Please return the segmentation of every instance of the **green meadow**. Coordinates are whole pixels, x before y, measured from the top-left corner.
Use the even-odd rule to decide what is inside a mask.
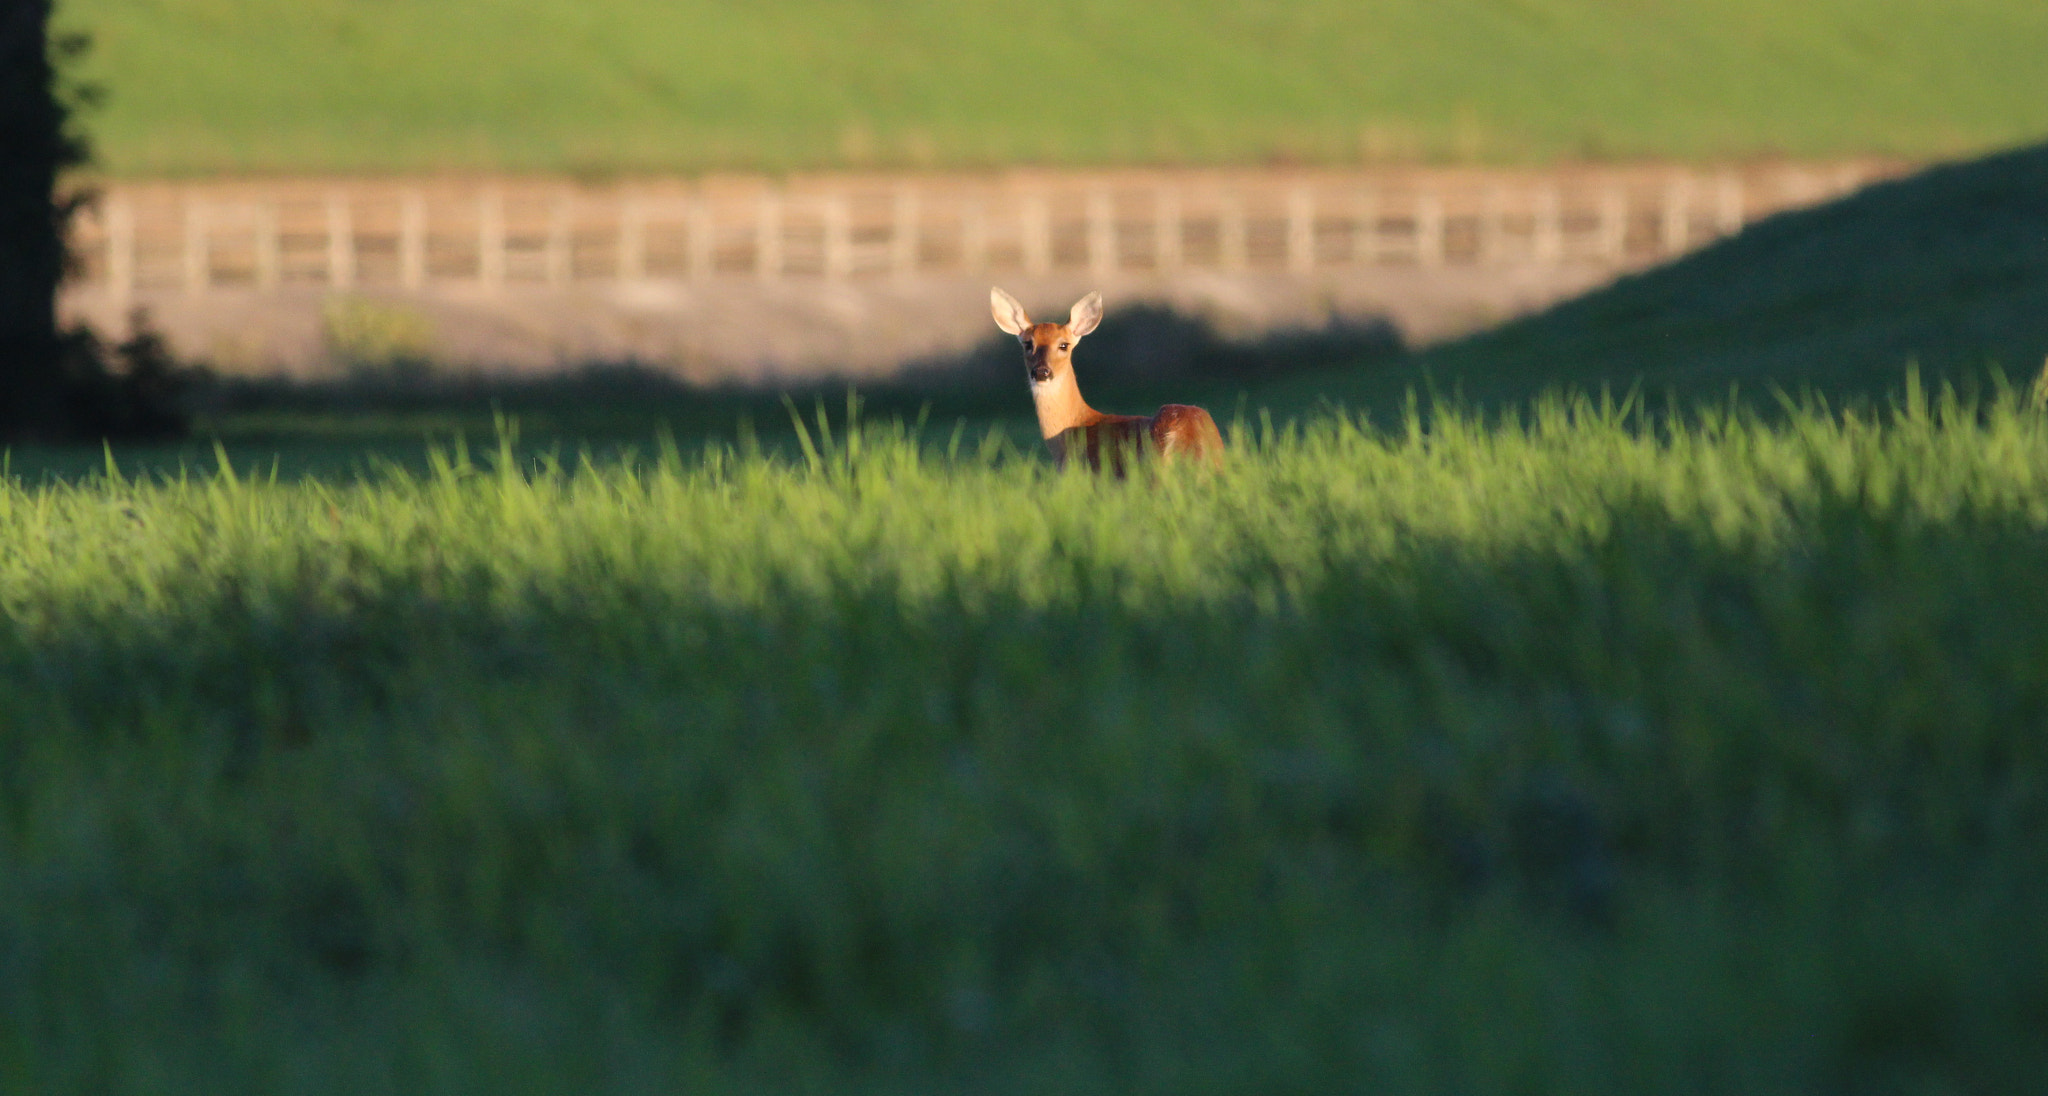
[[[1322,371],[1119,381],[1105,332],[1079,352],[1089,393],[1106,410],[1200,401],[1225,424],[1231,455],[1218,473],[1169,468],[1125,482],[1056,473],[1038,452],[1021,386],[877,389],[866,398],[662,392],[620,375],[501,393],[499,425],[477,390],[281,391],[224,396],[182,448],[9,452],[0,473],[0,1091],[48,1093],[1213,1093],[1932,1094],[2029,1092],[2048,1067],[2048,491],[2048,413],[2032,380],[2048,343],[2048,153],[2036,148],[1934,171],[1764,224],[1677,263],[1461,342]],[[2006,8],[1959,5],[1956,27]]]
[[[2033,0],[1710,0],[1672,5],[1603,0],[1301,0],[1265,5],[1213,0],[1162,3],[798,0],[751,4],[449,0],[367,4],[350,0],[62,0],[60,21],[97,42],[81,74],[107,89],[106,106],[87,117],[106,171],[123,176],[266,172],[514,171],[584,173],[821,168],[1379,161],[1538,162],[1560,159],[1895,155],[1924,160],[2019,144],[2048,133],[2048,9]]]
[[[1286,426],[1237,420],[1226,469],[1117,482],[1056,473],[1003,437],[810,420],[792,455],[653,442],[640,457],[596,464],[444,447],[422,471],[276,481],[226,467],[144,480],[121,472],[0,490],[0,1088],[33,1093],[830,1092],[1946,1093],[2023,1091],[2048,1070],[2048,778],[2048,420],[2010,393],[1977,405],[1916,393],[1880,413],[1675,414],[1555,397],[1494,420],[1439,409],[1386,432],[1334,412]]]

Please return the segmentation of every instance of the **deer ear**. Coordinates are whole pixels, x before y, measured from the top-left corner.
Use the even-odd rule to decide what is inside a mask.
[[[993,316],[998,327],[1012,335],[1019,335],[1026,329],[1032,326],[1032,322],[1022,306],[1017,300],[1000,288],[992,287],[990,297]]]
[[[1067,327],[1072,338],[1079,339],[1096,329],[1102,319],[1103,311],[1103,303],[1099,292],[1092,292],[1072,306]]]

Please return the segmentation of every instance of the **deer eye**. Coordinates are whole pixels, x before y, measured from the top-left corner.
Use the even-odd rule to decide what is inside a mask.
[[[1058,344],[1058,349],[1061,351],[1067,351],[1070,345],[1066,342],[1062,342]]]

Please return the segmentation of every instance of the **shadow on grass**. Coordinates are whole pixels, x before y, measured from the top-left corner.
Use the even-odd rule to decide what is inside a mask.
[[[40,1050],[23,1091],[101,1091],[52,1079],[120,1054],[147,1055],[191,1091],[238,1091],[298,1060],[351,1080],[301,1091],[436,1091],[378,1083],[364,1046],[438,1054],[463,1077],[522,1062],[493,1092],[633,1091],[618,1075],[699,1069],[717,1091],[809,1091],[1331,1092],[1371,1077],[1384,1092],[2015,1092],[2040,1075],[2043,988],[2043,763],[2044,541],[2019,506],[1944,521],[1808,491],[1793,552],[1620,496],[1567,540],[1500,552],[1461,537],[1417,538],[1385,558],[1317,515],[1342,511],[1340,491],[1274,513],[1220,506],[1235,590],[1207,607],[1127,594],[1136,558],[1104,540],[1072,556],[1049,601],[1016,571],[960,562],[928,601],[896,582],[939,537],[912,521],[880,522],[882,542],[742,504],[714,537],[750,522],[815,531],[784,577],[837,553],[842,563],[739,601],[688,585],[719,553],[585,555],[566,589],[541,580],[549,551],[520,552],[564,520],[600,546],[636,524],[670,546],[692,513],[641,495],[604,511],[492,525],[531,506],[416,511],[420,536],[387,536],[393,509],[301,511],[304,547],[230,548],[203,581],[182,573],[164,604],[92,604],[115,581],[46,586],[41,632],[0,635],[2,779],[31,821],[10,831],[23,870],[0,877],[0,1031]],[[172,545],[244,508],[198,499],[131,518],[94,499],[65,515],[76,528],[145,521]],[[1302,580],[1286,609],[1264,608],[1245,581],[1270,568]],[[1539,486],[1605,481],[1613,464],[1588,448],[1580,472]],[[1305,532],[1331,544],[1318,571],[1286,551]],[[580,1050],[596,1042],[611,1056],[582,1082]]]
[[[966,352],[911,361],[890,379],[854,383],[841,378],[783,384],[698,386],[642,362],[593,362],[554,374],[522,376],[425,370],[362,370],[328,380],[219,379],[203,395],[204,424],[223,437],[376,435],[395,422],[408,434],[420,425],[443,429],[455,424],[490,423],[495,413],[517,414],[532,429],[640,439],[663,425],[680,437],[731,432],[742,418],[763,424],[782,419],[786,400],[806,407],[821,399],[837,403],[854,387],[872,413],[888,416],[993,420],[1031,415],[1021,362],[1013,341],[992,332],[989,338]],[[1398,331],[1384,319],[1337,319],[1322,327],[1285,330],[1246,340],[1224,336],[1205,318],[1154,305],[1124,310],[1107,318],[1078,354],[1085,389],[1095,402],[1141,405],[1199,394],[1236,393],[1307,371],[1396,360],[1406,352]]]
[[[642,362],[595,362],[547,375],[460,373],[421,367],[363,369],[325,380],[209,378],[193,393],[196,415],[192,437],[148,445],[117,445],[112,453],[126,471],[162,475],[217,467],[216,443],[234,465],[282,475],[359,475],[381,462],[422,469],[429,445],[494,442],[502,420],[516,425],[524,451],[613,459],[669,438],[688,452],[707,444],[753,444],[791,456],[799,449],[790,413],[843,420],[855,406],[863,418],[913,423],[942,442],[957,432],[978,441],[993,431],[1024,452],[1038,448],[1036,423],[1017,349],[991,328],[991,338],[963,353],[909,362],[893,379],[855,384],[841,378],[778,386],[697,386]],[[1396,362],[1406,352],[1396,328],[1383,320],[1354,318],[1242,340],[1225,336],[1203,317],[1158,307],[1137,307],[1110,316],[1078,356],[1090,402],[1106,410],[1145,414],[1164,402],[1200,403],[1224,421],[1260,387],[1307,370]],[[9,454],[9,470],[18,476],[72,479],[105,471],[107,454],[96,445],[21,447]]]

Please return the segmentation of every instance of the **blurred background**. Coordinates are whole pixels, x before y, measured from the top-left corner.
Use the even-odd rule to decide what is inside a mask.
[[[95,156],[70,184],[95,195],[74,223],[64,314],[116,339],[140,309],[172,355],[210,371],[200,418],[232,437],[347,408],[391,414],[507,401],[587,433],[642,432],[652,417],[722,422],[760,393],[866,390],[885,407],[925,404],[996,420],[1027,408],[985,312],[990,283],[1053,315],[1090,288],[1106,292],[1111,323],[1082,357],[1083,383],[1105,403],[1191,397],[1290,406],[1311,395],[1373,406],[1414,387],[1421,365],[1487,393],[1555,383],[1726,387],[1731,378],[1865,390],[1895,381],[1905,363],[2030,373],[2048,347],[2038,322],[2041,207],[2009,161],[2002,225],[1959,225],[1985,203],[1951,196],[1930,209],[1912,192],[1800,237],[1806,250],[1699,271],[1682,264],[1762,221],[1841,201],[1934,164],[2024,148],[2048,130],[2048,8],[2018,0],[1821,0],[1794,8],[1752,0],[1656,5],[1597,0],[948,4],[799,0],[743,6],[656,2],[67,0],[56,23],[92,43],[67,66]],[[1602,346],[1487,341],[1501,326],[1674,262],[1685,272],[1601,322]],[[1971,293],[2018,278],[2035,295],[1989,307],[2011,321],[1953,323]],[[1770,322],[1750,323],[1744,307],[1791,321],[1797,353],[1771,355]],[[2016,261],[2022,274],[1986,279],[1966,272]],[[1712,339],[1739,327],[1755,336],[1732,348]],[[1716,325],[1657,326],[1711,312]],[[1773,284],[1790,298],[1743,302]],[[1835,328],[1854,346],[1809,341]]]

